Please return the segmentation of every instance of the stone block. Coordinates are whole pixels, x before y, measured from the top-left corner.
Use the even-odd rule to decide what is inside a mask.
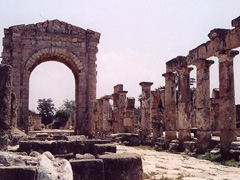
[[[102,154],[106,153],[104,152],[109,152],[116,153],[117,149],[116,150],[116,145],[110,144],[94,144],[93,149],[93,154],[96,156]]]
[[[84,153],[89,153],[93,154],[93,148],[94,144],[104,144],[112,142],[109,140],[88,140],[86,141],[85,142]]]
[[[75,152],[80,154],[84,154],[85,144],[85,142],[81,141],[76,141],[76,147]]]
[[[51,151],[49,151],[53,154],[57,154],[58,152],[58,145],[57,141],[53,141],[51,147]]]
[[[233,27],[237,27],[240,26],[240,16],[237,18],[232,20],[232,25]]]
[[[62,154],[74,152],[76,151],[76,141],[58,141],[58,154]]]
[[[185,151],[192,152],[197,148],[197,143],[193,141],[185,141],[183,144],[183,146],[185,150]]]
[[[18,151],[23,152],[30,152],[32,148],[32,141],[20,141],[19,143],[19,147]]]
[[[102,160],[100,159],[83,159],[79,160],[70,160],[70,163],[72,167],[74,180],[105,180],[104,173],[104,165]]]
[[[170,151],[174,151],[178,150],[179,145],[179,141],[177,140],[172,140],[169,144],[169,149]]]
[[[28,180],[32,180],[36,179],[36,167],[26,166],[19,167],[13,166],[11,167],[0,167],[0,179],[3,180],[21,180],[19,179]]]
[[[52,143],[51,141],[33,141],[32,144],[32,150],[37,151],[41,153],[47,151],[51,151],[51,147]]]
[[[83,155],[81,154],[76,154],[75,158],[78,159],[95,159],[95,156],[89,153],[84,154]]]
[[[208,35],[208,36],[212,41],[215,37],[219,37],[224,36],[231,31],[227,29],[217,29],[219,28],[211,30],[209,34]]]
[[[211,137],[211,132],[209,131],[198,131],[197,136],[197,152],[201,154],[204,153],[205,153],[205,152],[209,146],[210,145]]]
[[[120,154],[110,154],[100,155],[99,158],[103,160],[105,172],[105,180],[143,180],[143,176],[142,161],[140,156],[136,154],[124,153]]]

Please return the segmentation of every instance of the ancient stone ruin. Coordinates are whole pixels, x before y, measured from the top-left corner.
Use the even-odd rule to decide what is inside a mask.
[[[161,75],[165,78],[165,86],[155,90],[151,90],[152,82],[139,82],[142,92],[140,98],[140,112],[136,112],[135,98],[127,97],[128,91],[123,89],[123,83],[115,86],[112,94],[96,99],[96,54],[98,50],[97,46],[99,42],[100,34],[91,30],[87,30],[56,20],[29,25],[23,25],[13,26],[4,30],[2,61],[0,68],[0,176],[3,180],[13,180],[18,179],[17,172],[22,174],[25,179],[41,179],[45,176],[55,179],[61,176],[62,179],[101,180],[143,180],[143,174],[141,157],[135,154],[117,153],[116,145],[112,142],[119,142],[129,146],[147,145],[154,146],[157,150],[184,151],[191,154],[214,153],[220,153],[222,160],[233,158],[239,161],[240,149],[240,142],[236,140],[240,133],[238,128],[240,120],[240,110],[239,105],[235,105],[233,58],[240,53],[234,49],[240,47],[240,16],[232,21],[233,29],[213,29],[208,36],[210,40],[191,50],[187,56],[178,56],[166,63],[166,72]],[[76,86],[76,118],[74,134],[65,135],[49,131],[41,132],[40,118],[28,112],[29,97],[29,77],[34,68],[41,63],[50,60],[61,62],[68,66],[74,74]],[[217,57],[219,65],[219,87],[214,88],[210,99],[210,66],[216,62],[208,58],[213,56]],[[196,67],[196,89],[190,89],[190,73]],[[13,133],[17,128],[29,134],[29,136],[17,136]],[[10,145],[18,145],[18,149],[11,149]],[[10,153],[5,150],[14,151]],[[35,135],[30,134],[30,130]]]
[[[96,135],[101,136],[107,131],[111,132],[114,128],[108,125],[106,118],[107,117],[106,110],[108,106],[105,101],[109,98],[101,98],[95,107],[96,97],[96,54],[98,50],[97,46],[99,42],[100,34],[91,30],[85,30],[75,26],[56,20],[29,25],[23,25],[13,26],[4,30],[2,61],[0,68],[0,172],[0,180],[19,180],[20,175],[21,179],[30,180],[99,180],[117,180],[121,179],[128,180],[143,180],[142,160],[138,154],[116,153],[116,145],[110,144],[111,140],[86,139],[85,136],[92,137]],[[32,113],[28,110],[29,100],[29,78],[32,71],[40,64],[46,61],[55,61],[63,63],[70,68],[75,77],[76,89],[76,102],[75,127],[74,131],[76,135],[81,134],[83,136],[66,136],[62,134],[67,131],[46,131],[42,132],[41,122],[38,115]],[[124,128],[128,129],[132,128],[131,119],[134,114],[134,99],[128,99],[129,103],[125,104],[126,93],[121,88],[114,93],[117,100],[114,105],[120,107],[114,116],[118,120],[114,120],[116,131],[121,132]],[[11,145],[18,145],[17,149],[11,149]],[[95,108],[97,108],[98,115],[96,117]],[[20,133],[18,129],[29,134]],[[129,122],[124,126],[124,121]],[[96,122],[100,123],[95,126]],[[98,129],[98,133],[94,132]]]
[[[100,34],[91,30],[87,30],[56,20],[52,20],[37,24],[13,26],[4,30],[2,59],[2,64],[7,64],[12,66],[12,87],[13,91],[16,95],[16,101],[18,102],[17,117],[18,128],[19,128],[28,132],[28,123],[29,87],[29,77],[34,68],[43,62],[50,61],[56,61],[65,64],[72,72],[75,78],[76,108],[77,106],[76,115],[76,121],[75,131],[79,134],[86,134],[91,135],[91,113],[96,96],[96,54],[98,50],[97,46],[99,42]]]

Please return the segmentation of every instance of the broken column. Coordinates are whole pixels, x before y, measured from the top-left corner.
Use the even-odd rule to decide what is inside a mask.
[[[97,100],[97,125],[96,127],[97,135],[102,136],[104,136],[110,131],[109,122],[111,115],[110,108],[109,99],[111,99],[111,96],[107,95],[106,95]]]
[[[231,50],[232,51],[220,51],[217,56],[219,60],[219,93],[220,97],[219,110],[220,115],[219,117],[219,121],[221,133],[220,137],[221,145],[221,152],[222,158],[227,158],[227,156],[229,152],[230,144],[231,142],[236,140],[236,136],[235,132],[236,128],[236,119],[235,102],[234,81],[233,59],[238,53],[239,55],[239,51],[235,51]]]
[[[127,107],[124,119],[124,132],[134,132],[135,130],[135,98],[133,97],[128,97],[127,100]]]
[[[169,143],[173,140],[177,138],[176,135],[176,116],[177,118],[176,109],[176,84],[175,80],[176,74],[172,72],[168,72],[162,75],[165,77],[165,98],[164,117],[165,135],[165,146],[168,147]]]
[[[198,153],[204,153],[208,147],[210,143],[211,137],[210,113],[210,89],[209,70],[210,66],[215,62],[211,60],[200,59],[196,59],[193,64],[197,67],[197,79],[196,100],[196,122],[198,130],[197,135],[197,149]]]
[[[189,68],[186,66],[178,70],[179,78],[178,88],[179,93],[178,102],[178,131],[178,136],[180,148],[181,150],[184,141],[189,141],[191,138],[191,113],[191,101],[190,92],[190,73],[193,69],[194,68]]]
[[[127,96],[126,96],[128,92],[129,91],[119,91],[119,112],[118,116],[119,114],[118,120],[119,118],[119,132],[122,132],[120,133],[124,132],[124,118],[126,113],[127,103]]]
[[[127,91],[124,91],[123,89],[123,85],[121,84],[117,84],[119,85],[114,86],[114,94],[112,95],[113,99],[113,129],[114,133],[124,132],[123,124],[124,118],[124,113],[125,115],[127,105],[126,98]]]
[[[11,117],[11,105],[12,85],[12,67],[8,65],[4,65],[0,64],[0,150],[6,150],[11,133],[12,126]]]
[[[219,124],[219,97],[220,99],[219,94],[219,90],[218,88],[214,88],[212,92],[212,95],[210,109],[210,119],[211,127],[212,131],[220,131]]]
[[[151,110],[151,87],[153,83],[151,82],[141,82],[140,85],[142,88],[141,108],[141,128],[142,132],[141,137],[143,141],[148,135],[150,135],[151,131],[152,125],[150,114]]]
[[[159,90],[152,91],[151,94],[151,117],[152,121],[153,135],[153,140],[154,142],[157,141],[157,138],[163,135],[163,118],[164,100],[165,90],[163,89],[157,89]]]

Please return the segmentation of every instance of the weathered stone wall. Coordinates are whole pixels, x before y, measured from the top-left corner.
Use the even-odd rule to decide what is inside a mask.
[[[17,115],[18,125],[20,129],[28,130],[28,115],[29,93],[29,78],[34,68],[43,62],[48,61],[57,61],[63,63],[72,70],[72,72],[75,78],[76,96],[76,133],[87,134],[91,134],[94,128],[93,118],[90,113],[96,98],[96,60],[97,46],[99,42],[100,34],[90,30],[85,30],[58,20],[53,20],[41,23],[26,25],[13,26],[7,29],[4,29],[3,47],[2,58],[3,58],[2,63],[11,65],[13,68],[13,91],[16,95],[18,104],[18,110]]]
[[[29,113],[29,131],[40,130],[43,128],[41,126],[42,122],[41,115],[40,115],[33,113]]]

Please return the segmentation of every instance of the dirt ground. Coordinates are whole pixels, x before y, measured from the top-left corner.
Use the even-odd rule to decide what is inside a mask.
[[[144,179],[155,180],[171,180],[169,179],[178,180],[201,180],[205,179],[210,180],[240,180],[240,168],[234,167],[225,166],[212,162],[205,160],[196,159],[196,158],[181,154],[177,154],[165,152],[158,152],[154,150],[140,148],[138,147],[129,147],[121,145],[117,145],[117,151],[120,153],[124,153],[126,152],[131,153],[135,153],[140,154],[142,158],[144,175]]]

